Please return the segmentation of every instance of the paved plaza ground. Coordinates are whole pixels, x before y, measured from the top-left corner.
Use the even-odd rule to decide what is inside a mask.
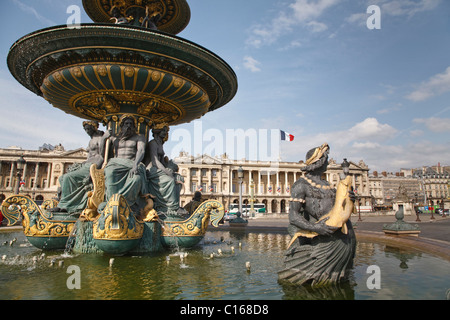
[[[404,221],[413,224],[417,224],[419,227],[421,232],[419,237],[434,239],[449,242],[449,248],[450,246],[450,217],[442,217],[434,214],[435,219],[431,221],[431,215],[427,214],[419,215],[421,222],[416,222],[416,216],[405,216]],[[358,215],[352,215],[351,220],[357,231],[361,230],[362,231],[383,232],[383,225],[394,223],[397,219],[392,215],[362,215],[361,218],[362,221],[358,221]],[[249,219],[248,228],[253,229],[269,230],[280,231],[280,232],[285,231],[288,225],[288,214],[272,214],[263,218]],[[221,227],[225,228],[229,225],[227,222]]]

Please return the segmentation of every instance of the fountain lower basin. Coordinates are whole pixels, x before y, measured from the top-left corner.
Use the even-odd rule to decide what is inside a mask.
[[[39,259],[44,252],[29,245],[23,234],[18,232],[0,233],[0,244],[17,237],[15,244],[0,245],[0,256],[7,256],[0,263],[0,275],[5,289],[0,292],[0,299],[160,299],[164,300],[199,299],[255,299],[259,300],[302,299],[347,299],[354,300],[381,299],[446,299],[446,293],[450,286],[448,279],[449,261],[438,255],[416,248],[407,248],[406,241],[398,247],[387,241],[373,239],[374,234],[366,237],[359,232],[356,258],[349,282],[332,289],[290,288],[278,284],[277,273],[282,266],[283,254],[291,238],[283,233],[261,233],[226,231],[208,231],[200,246],[188,250],[165,252],[143,255],[128,255],[115,258],[113,266],[109,266],[111,254],[80,255],[74,254],[66,255],[61,251],[45,252],[45,258]],[[66,284],[68,277],[66,270],[70,265],[77,265],[81,271],[81,290],[69,290]],[[381,288],[372,290],[367,287],[368,269],[372,265],[379,265],[381,273]],[[52,258],[64,262],[64,267],[58,267],[58,263],[50,266]],[[246,268],[246,261],[252,265],[249,273]]]

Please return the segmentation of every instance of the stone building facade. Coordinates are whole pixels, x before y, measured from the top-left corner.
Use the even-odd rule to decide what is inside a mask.
[[[18,182],[20,185],[20,193],[26,195],[39,202],[51,199],[57,196],[59,184],[58,180],[61,175],[66,172],[67,168],[74,163],[80,163],[85,161],[87,157],[87,151],[82,148],[75,150],[65,151],[63,146],[60,145],[55,147],[48,146],[35,150],[24,150],[18,147],[12,147],[4,149],[0,149],[0,202],[9,196],[14,194]],[[18,181],[17,159],[22,155],[26,162],[22,171],[21,177],[21,181]]]
[[[254,196],[254,203],[265,203],[266,213],[287,213],[289,209],[290,189],[295,181],[304,175],[301,169],[306,165],[302,162],[268,162],[245,160],[233,160],[224,155],[217,157],[213,157],[206,155],[195,157],[191,156],[186,153],[182,153],[175,160],[179,166],[179,172],[185,180],[181,192],[181,202],[182,206],[191,200],[195,191],[201,191],[204,199],[215,199],[223,203],[226,209],[230,204],[239,202],[239,185],[238,170],[241,166],[245,174],[242,180],[242,198],[244,204],[249,203],[252,189]],[[361,203],[368,203],[370,196],[368,173],[369,169],[362,161],[355,163],[350,161],[350,173],[353,178],[353,185],[361,199]],[[341,164],[330,158],[328,169],[324,177],[334,188],[339,183],[342,170]]]
[[[369,176],[371,193],[375,206],[383,207],[390,206],[398,200],[399,194],[399,190],[403,188],[407,197],[409,202],[413,202],[421,206],[441,205],[447,207],[450,201],[450,184],[450,168],[438,166],[429,167],[425,166],[413,169],[402,169],[398,172],[394,173],[383,172],[379,173],[375,171]]]

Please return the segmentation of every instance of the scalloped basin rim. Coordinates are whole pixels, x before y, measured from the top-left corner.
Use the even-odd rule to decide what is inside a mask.
[[[198,44],[194,42],[184,38],[172,34],[157,30],[152,30],[140,27],[134,26],[122,25],[118,25],[107,23],[81,23],[79,29],[74,28],[70,28],[66,25],[59,25],[45,28],[34,31],[22,37],[14,42],[10,47],[10,51],[19,43],[25,40],[38,34],[42,34],[55,31],[59,29],[77,30],[91,28],[119,29],[130,29],[150,34],[155,34],[172,38],[181,42],[189,44],[208,53],[209,54],[215,56],[219,60],[221,60],[224,64],[228,65],[224,60],[213,52]],[[230,71],[234,72],[230,66]]]

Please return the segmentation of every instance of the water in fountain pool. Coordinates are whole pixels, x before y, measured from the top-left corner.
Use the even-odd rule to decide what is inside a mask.
[[[104,254],[66,254],[62,251],[43,251],[30,246],[22,233],[0,233],[0,282],[3,288],[0,292],[0,299],[162,299],[166,300],[179,299],[249,299],[253,300],[308,299],[445,299],[450,285],[448,274],[450,262],[427,253],[390,247],[380,243],[359,242],[350,282],[336,288],[320,289],[283,287],[278,282],[277,273],[282,267],[283,256],[290,239],[286,234],[266,233],[239,233],[224,231],[212,231],[207,233],[200,245],[190,250],[164,251],[158,254],[114,257],[114,263],[110,265],[111,256]],[[372,264],[380,267],[381,289],[369,289],[367,285],[368,269]],[[81,289],[68,289],[67,282],[71,274],[66,272],[70,266],[79,266]],[[14,238],[18,238],[11,247],[8,243]],[[248,261],[252,267],[249,271],[245,265]]]

